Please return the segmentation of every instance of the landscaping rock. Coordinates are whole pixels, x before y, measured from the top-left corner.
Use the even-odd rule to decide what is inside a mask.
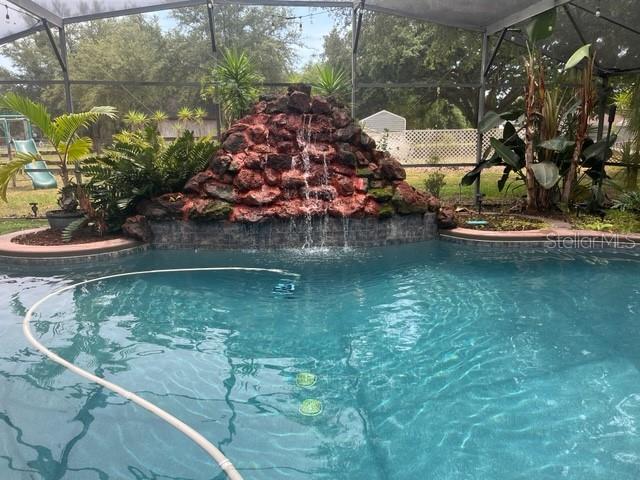
[[[200,221],[228,219],[233,222],[259,222],[269,218],[286,219],[309,216],[331,215],[339,217],[368,216],[383,218],[396,214],[423,213],[440,209],[437,200],[427,194],[415,190],[404,182],[406,175],[401,165],[387,153],[375,150],[375,142],[353,122],[347,110],[333,98],[311,97],[308,86],[291,87],[286,95],[264,96],[250,114],[239,120],[224,134],[222,147],[211,159],[208,169],[197,174],[187,182],[184,189],[186,193],[167,194],[138,205],[139,213],[153,219],[194,219]]]
[[[126,220],[122,227],[122,231],[126,236],[148,243],[152,240],[153,236],[151,229],[148,223],[147,218],[143,215],[136,215],[126,219]]]

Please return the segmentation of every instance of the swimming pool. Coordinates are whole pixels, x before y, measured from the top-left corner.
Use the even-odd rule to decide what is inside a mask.
[[[30,305],[57,288],[89,278],[121,272],[163,268],[230,266],[277,268],[300,274],[299,278],[267,272],[199,272],[152,274],[104,280],[68,291],[45,303],[32,323],[39,339],[64,357],[141,395],[187,422],[219,446],[247,479],[637,479],[640,475],[640,257],[630,254],[494,251],[437,242],[364,250],[321,252],[228,253],[155,251],[107,264],[64,271],[8,271],[0,279],[0,479],[224,479],[224,474],[197,446],[150,413],[60,368],[29,347],[21,332],[22,317]],[[300,406],[308,399],[319,400],[323,409],[318,416],[302,416]],[[318,379],[311,388],[298,385],[296,376],[307,371]]]

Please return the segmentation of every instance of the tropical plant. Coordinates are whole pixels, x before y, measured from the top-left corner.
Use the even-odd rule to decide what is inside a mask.
[[[6,93],[0,100],[0,107],[5,107],[22,115],[39,128],[45,138],[49,140],[55,152],[63,186],[60,192],[59,202],[62,209],[75,210],[77,203],[74,197],[70,175],[70,166],[79,164],[92,153],[93,141],[88,136],[81,136],[80,132],[96,122],[102,117],[115,118],[116,113],[114,108],[107,106],[97,106],[85,112],[63,114],[54,119],[48,112],[46,106],[14,93]],[[0,167],[0,197],[6,201],[7,187],[12,177],[29,163],[41,159],[38,155],[18,153],[14,160]]]
[[[618,209],[622,211],[632,211],[640,214],[640,191],[632,191],[623,193],[618,199],[613,201],[613,208]]]
[[[129,110],[123,117],[123,121],[126,126],[133,131],[140,130],[144,128],[149,122],[149,117],[145,113],[134,110]]]
[[[173,142],[166,144],[159,135],[156,129],[150,126],[139,132],[122,132],[115,135],[113,144],[104,150],[103,154],[86,161],[82,168],[82,173],[90,179],[84,187],[91,201],[92,206],[98,217],[103,218],[109,230],[118,230],[124,220],[133,210],[136,204],[143,199],[181,190],[188,179],[196,173],[203,170],[217,148],[217,144],[209,138],[196,139],[191,131],[185,131]]]
[[[351,87],[351,85],[343,69],[334,67],[328,64],[316,65],[316,77],[312,85],[318,94],[325,96],[331,96],[339,100],[345,101]]]
[[[622,112],[625,119],[625,126],[629,134],[629,140],[623,144],[622,155],[621,162],[626,165],[626,177],[625,188],[629,190],[634,190],[637,188],[638,174],[640,167],[640,82],[637,82],[634,86],[619,93],[615,99],[616,103]]]
[[[555,22],[555,9],[535,18],[526,26],[528,54],[524,62],[526,77],[523,110],[499,114],[490,110],[477,126],[483,134],[506,120],[502,139],[490,139],[491,147],[485,154],[485,159],[463,177],[461,184],[468,185],[474,183],[485,168],[504,165],[503,175],[498,183],[499,190],[513,188],[513,182],[508,183],[510,174],[515,173],[517,183],[526,186],[527,196],[527,209],[533,211],[548,210],[562,201],[565,205],[583,191],[582,179],[590,178],[593,186],[590,205],[594,208],[602,203],[602,184],[606,176],[604,164],[611,154],[610,146],[615,140],[615,135],[597,143],[587,137],[588,123],[593,110],[595,86],[592,78],[594,65],[589,45],[582,46],[566,63],[564,71],[570,71],[587,60],[583,69],[579,73],[579,83],[577,88],[546,88],[547,75],[541,52],[535,48],[535,43],[549,35]]]
[[[220,62],[214,66],[210,74],[203,82],[202,94],[206,98],[215,100],[221,105],[225,122],[227,126],[246,114],[252,105],[257,101],[260,91],[260,85],[263,81],[262,75],[258,74],[246,53],[233,50],[224,50]]]

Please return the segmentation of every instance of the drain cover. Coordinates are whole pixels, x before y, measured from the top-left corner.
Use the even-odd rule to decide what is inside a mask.
[[[323,407],[321,401],[317,399],[305,399],[301,404],[299,408],[300,413],[305,416],[315,416],[319,415],[322,411]]]
[[[308,372],[302,372],[297,374],[296,379],[296,384],[300,387],[310,387],[316,384],[317,378],[315,374]]]

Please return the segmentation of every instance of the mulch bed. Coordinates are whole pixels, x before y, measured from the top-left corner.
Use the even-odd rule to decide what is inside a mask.
[[[468,213],[456,213],[455,217],[459,227],[478,230],[495,231],[525,231],[542,229],[548,227],[549,224],[541,220],[533,218],[510,214],[486,214]],[[487,221],[486,225],[472,225],[465,223],[468,221],[473,221],[476,220]]]
[[[62,240],[61,231],[47,229],[41,231],[20,235],[12,239],[12,242],[25,245],[46,246],[66,245],[83,244],[120,238],[119,235],[110,234],[101,236],[91,229],[85,229],[75,232],[70,242],[65,242]]]

